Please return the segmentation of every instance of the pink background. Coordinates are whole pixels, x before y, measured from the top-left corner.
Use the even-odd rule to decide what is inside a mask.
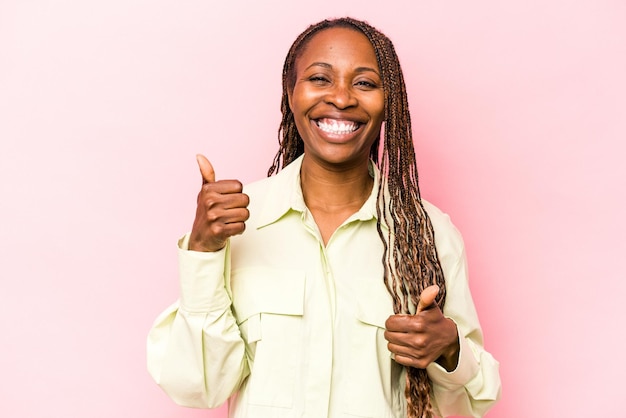
[[[285,0],[262,3],[146,0],[0,0],[0,416],[14,418],[51,417],[224,417],[225,411],[198,411],[175,406],[150,379],[145,369],[145,337],[155,316],[177,297],[175,240],[191,226],[199,182],[194,153],[205,152],[213,162],[219,178],[240,178],[244,183],[264,176],[276,148],[282,61],[291,42],[307,25],[325,17],[349,15],[370,21],[394,40],[405,71],[414,123],[423,195],[449,213],[463,233],[468,247],[472,288],[489,349],[500,362],[504,397],[488,416],[496,418],[621,416],[625,341],[623,327],[626,287],[624,260],[626,168],[626,3],[620,0],[540,1],[318,1],[308,4]]]

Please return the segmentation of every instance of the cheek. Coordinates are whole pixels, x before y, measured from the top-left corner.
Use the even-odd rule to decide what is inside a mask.
[[[308,99],[309,93],[305,89],[295,86],[289,99],[289,103],[291,111],[293,114],[295,126],[302,139],[306,137],[306,133],[308,121],[306,115],[310,106],[310,103]]]
[[[306,113],[317,101],[316,93],[313,91],[304,87],[296,87],[293,92],[290,103],[291,103],[291,108],[294,115],[299,114]]]
[[[375,98],[368,103],[368,107],[370,115],[372,119],[378,121],[383,121],[385,116],[384,96],[382,95],[379,97]]]
[[[361,104],[367,111],[373,119],[376,118],[381,118],[384,116],[385,100],[385,96],[384,91],[382,89],[370,92],[366,95],[364,95],[360,98]]]

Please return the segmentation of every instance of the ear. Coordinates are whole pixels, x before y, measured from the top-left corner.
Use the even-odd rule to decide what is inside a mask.
[[[287,92],[288,99],[288,103],[290,111],[293,113],[292,97],[293,89],[289,90],[289,88]]]

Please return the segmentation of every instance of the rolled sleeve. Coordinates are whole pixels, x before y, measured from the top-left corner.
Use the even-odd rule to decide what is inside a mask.
[[[206,313],[214,311],[222,311],[230,305],[230,298],[225,290],[225,274],[229,249],[228,245],[216,252],[200,252],[188,250],[189,235],[185,235],[178,241],[178,249],[180,284],[180,307],[188,313]]]
[[[446,389],[454,390],[464,386],[474,378],[480,370],[480,366],[471,349],[468,342],[463,336],[459,335],[459,347],[460,345],[459,357],[457,366],[454,370],[449,372],[435,362],[431,363],[426,369],[431,380],[434,383]]]

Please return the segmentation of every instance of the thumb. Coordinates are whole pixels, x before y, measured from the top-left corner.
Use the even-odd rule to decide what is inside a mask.
[[[196,154],[196,158],[203,180],[203,184],[215,182],[215,173],[213,167],[209,161],[205,156],[201,154]]]
[[[429,309],[433,305],[438,294],[440,289],[438,285],[431,285],[422,291],[417,308],[416,314],[422,311]]]

